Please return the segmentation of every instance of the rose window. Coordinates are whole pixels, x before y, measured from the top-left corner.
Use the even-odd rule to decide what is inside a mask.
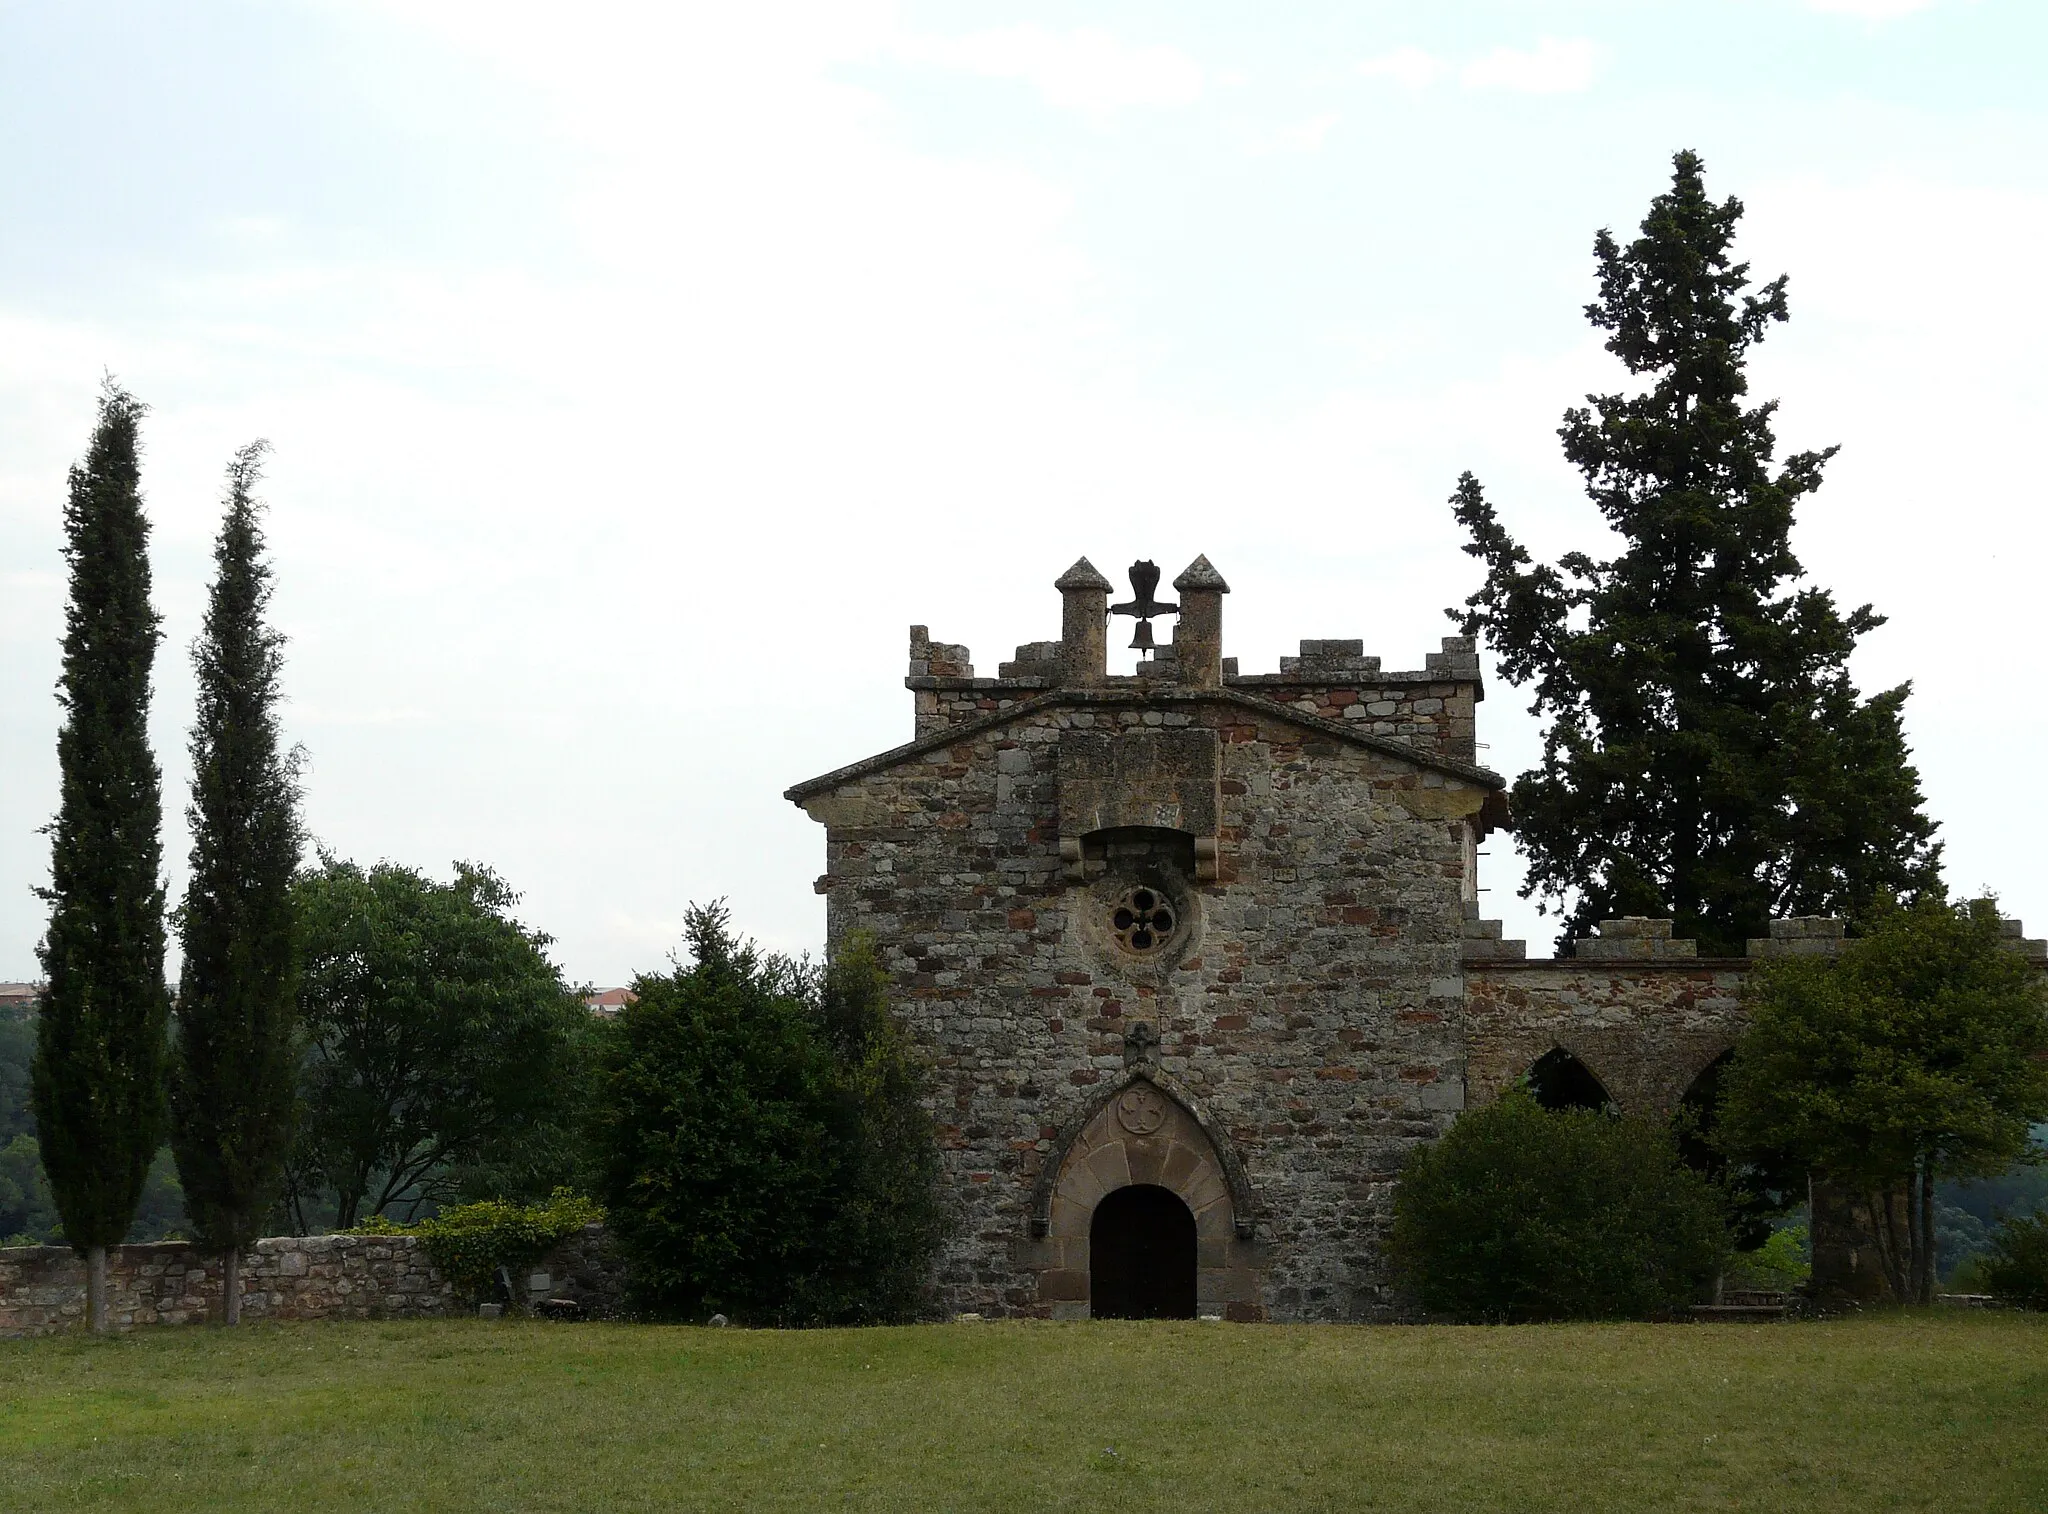
[[[1138,887],[1126,893],[1115,909],[1110,922],[1119,945],[1141,956],[1156,952],[1172,938],[1177,926],[1177,919],[1171,902],[1156,889]]]

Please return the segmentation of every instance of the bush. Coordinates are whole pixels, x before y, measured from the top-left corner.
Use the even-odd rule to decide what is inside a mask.
[[[365,1235],[410,1235],[418,1238],[433,1263],[461,1297],[473,1302],[492,1295],[498,1266],[515,1275],[587,1225],[604,1221],[604,1211],[591,1200],[566,1188],[557,1190],[546,1203],[527,1205],[491,1200],[463,1205],[411,1224],[399,1224],[378,1216],[346,1233]]]
[[[1738,1254],[1727,1264],[1726,1285],[1739,1289],[1791,1291],[1804,1285],[1811,1277],[1810,1239],[1809,1228],[1802,1223],[1774,1231],[1760,1248]]]
[[[1522,1088],[1463,1116],[1441,1140],[1416,1150],[1397,1190],[1390,1252],[1398,1274],[1429,1311],[1465,1320],[1493,1322],[1645,1317],[1685,1305],[1707,1290],[1729,1251],[1722,1197],[1711,1182],[1683,1164],[1667,1127],[1583,1110],[1546,1111]]]
[[[1989,1250],[1978,1259],[1975,1274],[1984,1290],[2006,1301],[2030,1309],[2048,1309],[2048,1209],[2026,1218],[2007,1217],[1992,1235]]]
[[[665,975],[643,975],[618,1022],[600,1079],[598,1144],[603,1158],[603,1191],[637,1304],[651,1312],[693,1319],[720,1312],[748,1322],[783,1325],[879,1322],[914,1317],[940,1229],[933,1128],[919,1101],[922,1077],[885,1005],[883,976],[864,943],[851,943],[827,972],[766,955],[731,935],[723,907],[692,908],[686,928],[695,963]]]

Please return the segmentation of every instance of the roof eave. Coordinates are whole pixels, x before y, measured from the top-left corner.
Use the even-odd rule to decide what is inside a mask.
[[[809,798],[1006,725],[1022,717],[1059,707],[1109,708],[1204,703],[1227,704],[1492,790],[1505,792],[1508,783],[1493,770],[1422,752],[1396,740],[1352,729],[1345,724],[1225,688],[1142,690],[1065,689],[1050,691],[956,724],[785,789],[783,797],[800,806]]]

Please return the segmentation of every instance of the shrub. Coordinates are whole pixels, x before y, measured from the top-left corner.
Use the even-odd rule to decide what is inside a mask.
[[[463,1205],[411,1224],[398,1224],[379,1215],[346,1233],[365,1235],[409,1235],[417,1237],[435,1266],[461,1296],[473,1302],[491,1295],[498,1266],[516,1275],[562,1241],[605,1218],[604,1211],[591,1200],[566,1188],[557,1190],[546,1203],[526,1205],[492,1200]]]
[[[1650,1316],[1694,1301],[1710,1284],[1729,1252],[1722,1200],[1712,1182],[1683,1165],[1668,1127],[1584,1110],[1546,1111],[1522,1088],[1463,1116],[1441,1140],[1417,1149],[1396,1193],[1391,1252],[1397,1272],[1429,1311],[1465,1320],[1494,1322]]]
[[[603,1191],[637,1304],[653,1313],[697,1319],[716,1311],[755,1323],[785,1325],[879,1322],[914,1317],[939,1231],[935,1146],[930,1120],[918,1102],[923,1078],[885,1005],[881,972],[863,943],[851,943],[825,973],[760,952],[731,934],[723,907],[693,908],[686,924],[694,965],[635,981],[636,1000],[621,1013],[600,1080],[598,1145],[603,1157]]]
[[[1746,1289],[1790,1291],[1804,1285],[1811,1276],[1810,1241],[1809,1228],[1805,1225],[1793,1225],[1773,1232],[1761,1247],[1751,1251],[1738,1253],[1729,1263],[1726,1278],[1727,1286]]]
[[[1976,1275],[1984,1290],[2006,1301],[2030,1309],[2048,1309],[2048,1209],[2025,1218],[2007,1217],[1992,1235],[1989,1250],[1977,1260]]]

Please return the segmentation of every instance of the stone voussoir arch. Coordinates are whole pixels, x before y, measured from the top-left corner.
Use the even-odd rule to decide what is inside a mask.
[[[1155,1067],[1139,1066],[1092,1096],[1077,1116],[1067,1124],[1040,1169],[1030,1209],[1030,1234],[1035,1240],[1047,1236],[1051,1230],[1053,1204],[1062,1180],[1089,1131],[1101,1128],[1103,1115],[1134,1086],[1141,1084],[1157,1089],[1190,1120],[1206,1140],[1209,1154],[1219,1170],[1231,1202],[1231,1230],[1240,1239],[1249,1240],[1255,1235],[1258,1213],[1250,1183],[1226,1133],[1197,1097],[1193,1096],[1175,1077]]]
[[[1155,1066],[1141,1065],[1092,1098],[1069,1126],[1040,1171],[1031,1211],[1027,1269],[1037,1274],[1037,1305],[1055,1318],[1088,1318],[1092,1299],[1092,1225],[1097,1206],[1111,1193],[1141,1184],[1163,1189],[1179,1197],[1195,1220],[1197,1312],[1242,1320],[1263,1320],[1264,1269],[1254,1236],[1258,1216],[1249,1184],[1228,1140],[1196,1098]]]

